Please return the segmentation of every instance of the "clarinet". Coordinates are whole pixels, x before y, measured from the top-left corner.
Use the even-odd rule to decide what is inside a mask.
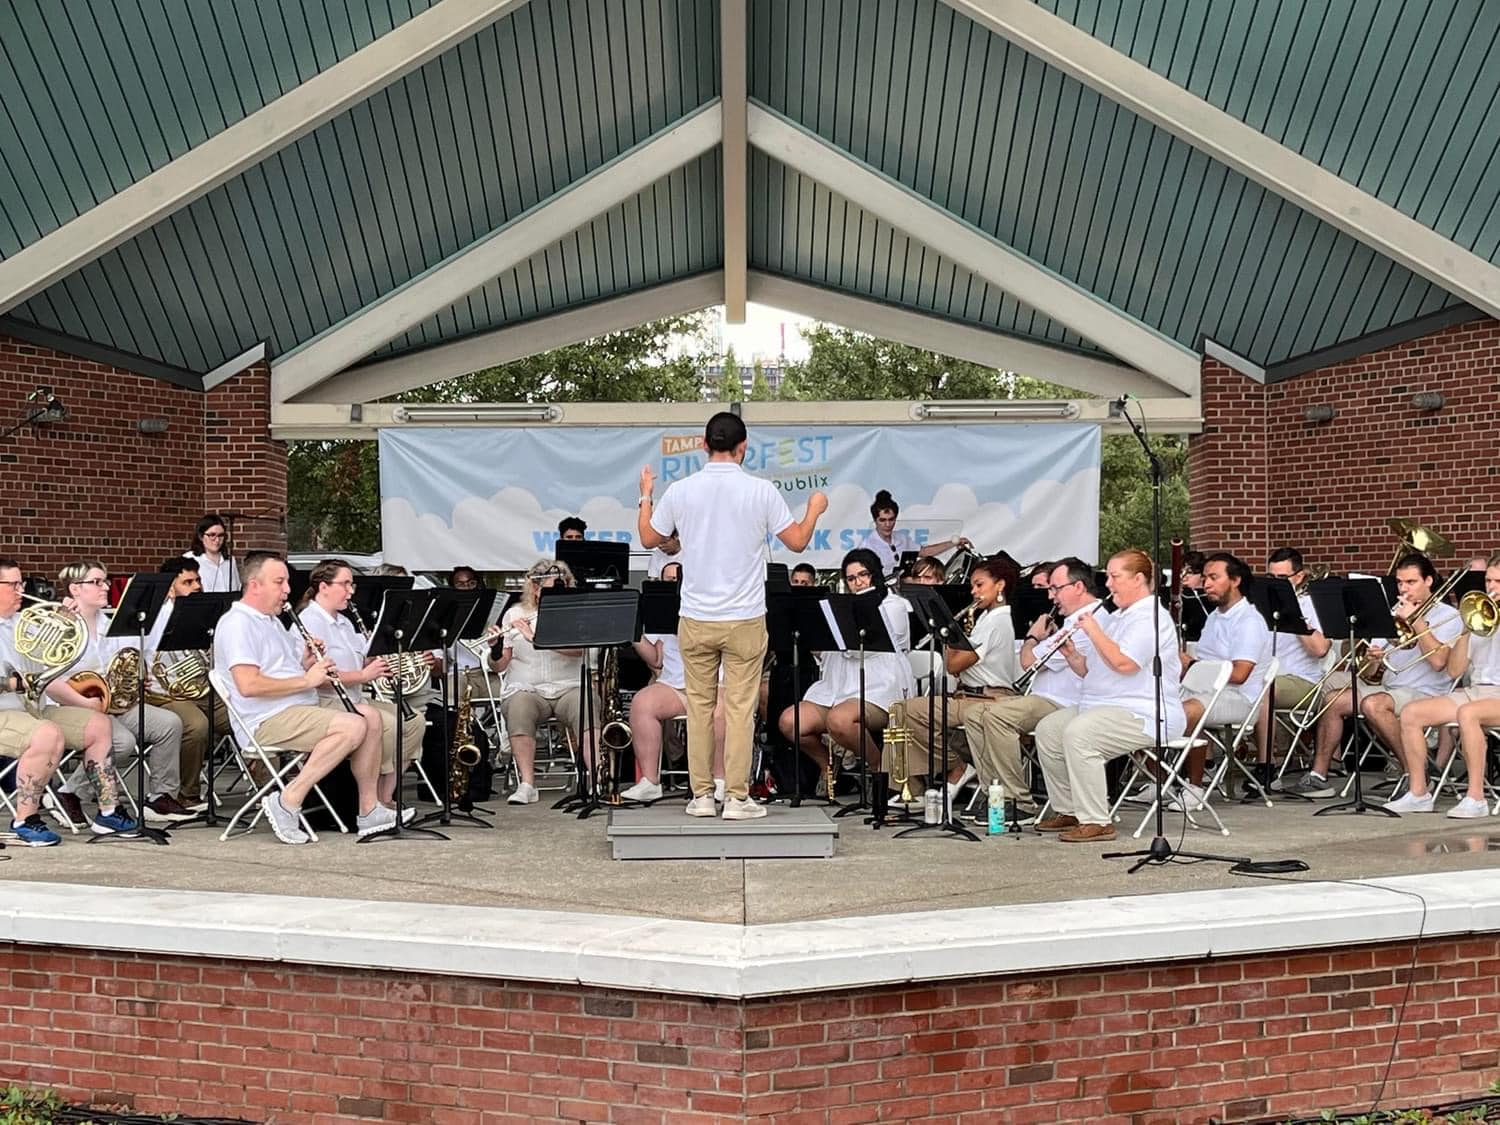
[[[290,605],[284,605],[283,610],[290,618],[293,625],[309,649],[316,653],[323,653],[322,645],[309,632],[296,613],[292,611]],[[329,675],[328,683],[346,710],[351,713],[357,713],[357,706],[351,698],[342,683],[338,679],[335,671]]]

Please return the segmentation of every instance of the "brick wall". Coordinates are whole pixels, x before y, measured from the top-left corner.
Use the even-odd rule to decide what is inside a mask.
[[[1193,547],[1204,550],[1228,547],[1261,566],[1268,548],[1288,544],[1300,547],[1310,562],[1329,564],[1336,571],[1388,568],[1397,542],[1386,526],[1392,516],[1410,516],[1431,525],[1452,539],[1460,555],[1438,569],[1452,569],[1470,553],[1500,550],[1500,508],[1490,499],[1500,467],[1495,451],[1500,427],[1500,322],[1483,319],[1264,387],[1210,360],[1203,364],[1204,433],[1189,441]],[[1409,402],[1418,391],[1439,391],[1447,404],[1437,413],[1417,411]],[[1310,405],[1331,404],[1338,414],[1330,423],[1309,423],[1303,414]]]
[[[153,569],[167,555],[187,548],[196,519],[211,507],[224,506],[249,511],[286,507],[285,446],[269,440],[269,373],[264,364],[240,374],[207,395],[0,335],[0,429],[25,416],[25,397],[37,384],[50,385],[68,409],[65,421],[26,427],[0,444],[0,552],[17,555],[28,570],[54,575],[60,564],[81,555],[97,555],[113,570]],[[261,538],[254,545],[285,546],[278,524],[255,527]],[[166,433],[142,434],[136,427],[145,418],[166,419]]]
[[[1370,1105],[1390,1057],[1395,1012],[1407,1001],[1383,1105],[1421,1104],[1480,1094],[1500,1070],[1500,935],[1424,942],[1413,971],[1411,944],[920,986],[893,987],[746,1003],[343,969],[292,967],[159,955],[104,955],[0,945],[0,1000],[21,1032],[0,1037],[0,1070],[9,1080],[60,1089],[67,1097],[129,1103],[138,1109],[318,1123],[370,1120],[437,1123],[605,1121],[651,1125],[766,1120],[779,1123],[1108,1121],[1173,1122],[1250,1119]]]

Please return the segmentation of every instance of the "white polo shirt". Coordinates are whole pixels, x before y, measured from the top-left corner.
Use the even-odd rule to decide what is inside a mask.
[[[656,677],[657,681],[678,690],[685,690],[685,673],[678,640],[676,634],[643,634],[643,640],[660,644],[661,665]]]
[[[1500,686],[1500,633],[1485,637],[1471,635],[1468,644],[1469,663],[1468,667],[1470,684],[1476,686]]]
[[[1303,645],[1299,636],[1284,634],[1274,638],[1276,642],[1276,655],[1280,661],[1280,674],[1295,676],[1314,683],[1320,679],[1323,673],[1322,658],[1313,656]],[[1308,627],[1315,632],[1321,631],[1321,625],[1310,595],[1298,594],[1297,601],[1300,611]],[[1268,650],[1266,658],[1271,656]]]
[[[0,618],[0,662],[7,664],[18,672],[26,669],[26,663],[22,661],[14,647],[14,637],[16,618],[13,616],[8,618]],[[0,711],[24,711],[25,707],[22,695],[18,692],[8,692],[0,691]]]
[[[318,693],[310,688],[287,695],[274,697],[247,697],[240,694],[232,670],[239,665],[255,665],[264,676],[281,679],[304,675],[302,663],[304,644],[294,631],[287,629],[278,618],[255,610],[243,601],[236,601],[220,620],[214,636],[214,668],[223,670],[229,682],[230,703],[251,734],[268,719],[291,706],[317,706]],[[236,730],[242,736],[247,732]]]
[[[763,617],[766,611],[764,588],[768,538],[782,532],[794,522],[788,506],[772,483],[749,475],[740,465],[725,461],[710,461],[694,474],[669,486],[652,512],[650,523],[655,532],[666,537],[676,530],[683,545],[678,557],[683,567],[680,616],[700,621],[738,621]]]
[[[1226,690],[1233,690],[1253,701],[1259,693],[1264,680],[1263,661],[1270,647],[1270,631],[1259,611],[1243,596],[1228,610],[1216,607],[1209,612],[1195,651],[1195,659],[1219,661],[1250,661],[1253,666],[1247,679],[1239,684],[1230,684]]]
[[[1381,688],[1401,688],[1413,691],[1422,696],[1431,696],[1447,693],[1453,680],[1444,668],[1433,668],[1420,654],[1414,643],[1407,648],[1390,653],[1390,661],[1399,671],[1386,670],[1381,682]],[[1439,602],[1426,615],[1427,624],[1433,631],[1430,636],[1451,646],[1463,632],[1462,620],[1456,609],[1447,603]]]
[[[222,556],[219,562],[213,563],[206,554],[195,554],[191,552],[185,552],[185,557],[193,558],[199,564],[199,574],[204,592],[231,592],[241,589],[240,579],[237,566],[231,557]]]
[[[1152,655],[1159,654],[1162,662],[1164,739],[1180,738],[1185,728],[1185,716],[1176,686],[1181,678],[1181,666],[1175,630],[1170,616],[1164,609],[1160,615],[1161,630],[1156,629],[1154,615],[1155,597],[1147,596],[1105,618],[1101,623],[1102,629],[1138,667],[1134,673],[1126,675],[1116,672],[1096,653],[1089,661],[1080,710],[1112,706],[1126,709],[1140,718],[1149,737],[1155,736],[1156,695]]]
[[[1016,653],[1014,624],[1011,611],[1007,607],[999,606],[980,614],[968,639],[979,656],[978,662],[963,671],[958,677],[961,687],[980,689],[991,687],[1010,687],[1019,676],[1019,664]]]
[[[331,613],[314,600],[309,602],[299,614],[299,619],[310,634],[325,644],[327,656],[333,659],[339,672],[357,672],[365,666],[367,642],[346,615],[339,613]],[[335,694],[330,686],[319,692],[331,698]]]
[[[885,574],[888,578],[896,572],[899,562],[899,549],[893,542],[889,543],[882,538],[877,531],[872,530],[860,542],[859,547],[874,552],[879,559]]]
[[[1091,612],[1098,612],[1102,604],[1097,598],[1064,617],[1059,629],[1038,643],[1033,652],[1034,662],[1042,665],[1033,678],[1031,694],[1045,698],[1061,707],[1077,706],[1083,699],[1083,679],[1074,672],[1060,651],[1063,631],[1075,625],[1079,617]],[[1096,662],[1093,658],[1094,645],[1080,627],[1068,638],[1091,665]],[[1099,612],[1098,620],[1102,624],[1108,615]]]

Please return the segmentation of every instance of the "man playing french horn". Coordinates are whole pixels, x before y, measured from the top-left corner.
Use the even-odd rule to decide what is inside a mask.
[[[82,740],[83,731],[76,726],[78,711],[106,712],[105,702],[96,695],[80,693],[70,679],[88,671],[106,677],[122,652],[140,648],[128,638],[111,638],[106,635],[111,620],[107,611],[110,582],[106,568],[99,560],[85,559],[65,565],[59,573],[58,590],[64,607],[78,614],[89,634],[83,655],[68,678],[59,677],[46,687],[49,720],[54,703],[61,709],[56,720],[72,743]],[[182,722],[174,713],[147,703],[143,728],[140,710],[131,701],[116,699],[109,710],[119,711],[111,716],[113,755],[117,762],[135,753],[138,739],[145,743],[148,778],[145,819],[167,824],[191,818],[194,814],[175,797],[181,787]],[[84,767],[68,778],[62,792],[76,795],[94,782]],[[139,679],[132,684],[120,683],[111,687],[139,691]],[[76,810],[65,805],[71,817]]]
[[[112,727],[108,717],[92,709],[51,707],[45,721],[35,713],[40,700],[8,690],[0,696],[0,754],[21,759],[17,769],[16,807],[18,816],[13,829],[21,842],[36,846],[49,846],[55,837],[38,819],[43,791],[64,750],[82,750],[85,768],[99,795],[99,813],[90,824],[96,834],[134,831],[137,823],[117,807],[123,787],[111,757]],[[18,651],[16,629],[23,601],[24,577],[15,559],[0,559],[0,660],[19,671],[28,671],[28,662]],[[87,822],[75,795],[69,817],[76,823]],[[60,606],[53,606],[53,613],[63,613]],[[47,673],[32,671],[33,676]]]

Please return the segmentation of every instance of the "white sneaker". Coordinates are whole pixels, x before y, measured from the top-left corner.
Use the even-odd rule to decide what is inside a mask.
[[[513,805],[521,805],[536,803],[539,799],[539,795],[534,785],[520,781],[515,792],[508,797],[507,802]]]
[[[1483,799],[1476,799],[1467,796],[1446,813],[1447,817],[1457,819],[1473,819],[1484,818],[1490,815],[1490,810],[1487,801]]]
[[[286,809],[281,801],[279,793],[273,793],[262,798],[262,807],[277,839],[286,844],[298,845],[310,842],[310,836],[301,828],[299,813]]]
[[[1150,805],[1156,799],[1156,782],[1144,782],[1136,789],[1126,794],[1123,799],[1124,802],[1136,805]]]
[[[1386,803],[1383,807],[1388,810],[1399,814],[1416,813],[1430,813],[1434,811],[1434,795],[1430,793],[1420,796],[1415,796],[1408,791],[1400,797]]]
[[[685,811],[688,816],[699,817],[713,817],[717,815],[717,809],[711,794],[693,797],[688,803]]]
[[[1188,808],[1192,811],[1197,811],[1207,806],[1207,793],[1205,789],[1184,780],[1181,785],[1180,794],[1186,798]]]
[[[661,798],[663,791],[661,785],[644,778],[620,793],[622,798],[629,801],[644,802],[652,802]]]
[[[716,803],[721,804],[725,803],[726,793],[726,782],[724,778],[715,778],[713,795]]]
[[[973,781],[976,776],[976,769],[971,765],[967,765],[959,781],[947,783],[949,808],[955,807],[958,795],[969,782]]]
[[[356,818],[357,837],[362,839],[395,828],[397,821],[395,809],[377,803],[369,814],[359,814]]]
[[[764,817],[768,814],[766,807],[749,798],[733,798],[726,801],[723,813],[723,819],[730,820],[746,820]]]

